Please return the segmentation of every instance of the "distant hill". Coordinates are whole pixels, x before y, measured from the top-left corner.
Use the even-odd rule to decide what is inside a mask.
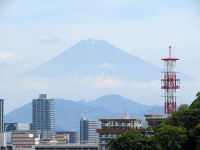
[[[30,71],[25,73],[24,75],[30,77],[30,76],[51,77],[58,77],[73,76],[77,77],[88,76],[94,76],[103,74],[114,77],[127,80],[142,81],[150,81],[155,80],[160,78],[160,73],[161,69],[137,57],[127,53],[124,51],[106,42],[101,40],[96,40],[90,39],[88,40],[84,40],[69,48],[59,55],[45,63]]]
[[[149,108],[149,106],[148,106],[134,102],[134,101],[124,98],[118,95],[106,95],[108,96],[104,96],[97,99],[93,101],[86,103],[89,105],[95,107],[93,106],[98,106],[103,107],[107,109],[112,112],[123,113],[125,111],[127,111],[131,113],[138,112],[144,113],[147,108]]]
[[[32,104],[30,103],[28,104],[27,104],[14,110],[5,116],[5,121],[6,123],[11,122],[15,123],[18,122],[32,122]]]
[[[161,106],[149,106],[137,103],[131,100],[129,100],[118,95],[108,95],[99,98],[90,102],[81,101],[77,102],[75,102],[71,100],[59,99],[55,99],[55,110],[56,116],[55,114],[56,129],[59,130],[74,130],[79,131],[79,122],[82,117],[87,117],[85,118],[97,120],[103,118],[123,118],[123,114],[124,110],[128,111],[131,118],[139,118],[144,119],[144,114],[163,114],[163,107]],[[32,107],[31,103],[30,103],[16,109],[5,116],[5,122],[32,122]]]
[[[103,96],[92,101],[88,102],[85,102],[89,105],[95,107],[101,107],[105,108],[111,112],[113,112],[118,113],[122,118],[123,116],[124,111],[128,112],[131,118],[139,118],[144,119],[144,114],[150,114],[148,113],[157,114],[163,114],[163,106],[159,106],[157,105],[151,106],[138,103],[132,100],[130,100],[120,96],[121,95],[106,95],[108,96]]]

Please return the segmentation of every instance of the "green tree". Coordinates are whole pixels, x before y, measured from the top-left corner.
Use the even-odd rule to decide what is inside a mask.
[[[189,107],[186,105],[181,105],[178,110],[171,115],[167,117],[167,118],[163,120],[163,124],[166,125],[182,127],[186,128],[188,132],[187,131],[188,138],[187,142],[185,146],[185,149],[195,150],[199,150],[200,149],[199,147],[200,143],[198,134],[196,134],[194,133],[198,131],[198,125],[200,122],[200,93],[199,91],[196,95],[196,98]]]
[[[200,93],[199,91],[196,95],[197,98],[193,101],[189,108],[192,109],[200,109]]]
[[[196,146],[196,150],[200,150],[200,123],[197,125],[196,125],[194,129],[189,132],[189,134],[195,142]]]
[[[179,106],[178,111],[172,112],[174,113],[163,120],[163,124],[167,125],[176,126],[180,126],[184,127],[185,125],[185,123],[187,119],[186,119],[188,115],[188,111],[187,113],[189,107],[188,106],[187,104],[183,104]]]
[[[184,105],[180,105],[179,109],[171,115],[167,117],[167,118],[163,120],[163,124],[168,125],[176,126],[180,126],[184,127],[189,130],[195,129],[194,128],[199,122],[200,124],[200,93],[199,91],[196,95],[197,98],[195,99],[189,107],[185,104]]]
[[[149,150],[155,149],[155,144],[151,137],[148,137],[142,134],[135,130],[131,130],[131,131],[124,133],[120,136],[116,138],[111,139],[108,144],[107,147],[108,148],[111,150]]]
[[[156,143],[160,144],[159,145],[158,149],[165,150],[181,150],[183,149],[185,144],[187,140],[187,129],[186,129],[183,127],[172,126],[166,125],[162,125],[156,128],[155,129],[155,133],[154,131]]]

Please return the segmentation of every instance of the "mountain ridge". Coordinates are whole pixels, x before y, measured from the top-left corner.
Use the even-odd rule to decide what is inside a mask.
[[[152,114],[162,114],[162,107],[164,106],[147,106],[125,98],[118,95],[107,95],[98,98],[90,102],[82,102],[84,103],[79,102],[71,101],[73,100],[59,99],[60,98],[55,99],[55,118],[56,130],[74,130],[79,131],[79,122],[82,117],[87,117],[85,118],[96,120],[100,119],[113,118],[123,118],[123,114],[124,112],[123,108],[124,106],[119,102],[123,102],[129,104],[129,110],[128,111],[131,118],[144,119],[144,114],[145,114],[149,113],[152,107],[156,108],[156,112],[152,112]],[[32,120],[32,104],[30,103],[14,110],[5,116],[5,122],[31,122]],[[113,104],[114,99],[115,101],[116,99],[118,103]],[[122,108],[122,110],[118,111],[114,111],[120,108]],[[113,109],[107,109],[110,107],[116,107]],[[139,111],[140,109],[144,111]]]

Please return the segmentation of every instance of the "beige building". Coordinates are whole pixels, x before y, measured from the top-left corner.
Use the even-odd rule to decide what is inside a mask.
[[[52,140],[48,140],[44,139],[42,140],[41,138],[40,143],[40,144],[44,145],[43,144],[49,145],[50,144],[57,144],[57,140],[53,140],[52,138]]]
[[[101,123],[101,129],[98,129],[96,130],[99,135],[99,149],[101,150],[106,149],[106,146],[111,138],[114,138],[119,136],[123,133],[127,132],[133,129],[135,129],[139,131],[141,130],[141,124],[142,120],[140,119],[100,119]]]
[[[56,133],[56,136],[57,144],[65,144],[69,143],[69,134],[65,133]]]
[[[37,138],[35,138],[33,133],[27,133],[29,132],[23,133],[16,133],[18,132],[14,133],[16,132],[12,133],[12,141],[13,145],[35,145],[39,144],[39,139]]]

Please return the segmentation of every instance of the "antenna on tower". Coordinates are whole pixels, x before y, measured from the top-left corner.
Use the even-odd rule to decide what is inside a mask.
[[[171,46],[169,46],[169,58],[171,58]]]

